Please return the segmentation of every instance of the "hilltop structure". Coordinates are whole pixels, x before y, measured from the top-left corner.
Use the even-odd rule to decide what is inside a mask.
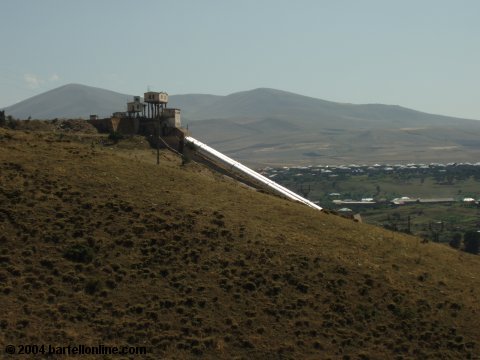
[[[96,115],[91,115],[89,122],[101,132],[106,132],[115,133],[121,135],[144,135],[151,141],[158,142],[154,140],[160,138],[163,146],[167,145],[181,152],[183,149],[183,141],[186,135],[186,130],[181,127],[181,113],[180,109],[174,108],[167,108],[168,100],[168,93],[148,91],[144,93],[144,102],[142,102],[140,96],[134,96],[132,101],[127,103],[127,112],[114,112],[110,118],[99,119]]]
[[[160,161],[159,148],[166,147],[182,153],[185,158],[194,159],[205,164],[218,171],[240,181],[256,188],[268,191],[304,204],[321,211],[322,208],[286,188],[263,176],[203,143],[189,136],[185,129],[181,128],[181,120],[180,109],[174,108],[167,108],[168,96],[167,92],[155,92],[149,91],[144,93],[144,103],[139,96],[134,96],[133,101],[127,103],[127,112],[114,112],[111,118],[103,119],[98,119],[95,115],[91,115],[89,122],[100,131],[124,135],[144,135],[157,149],[157,165]],[[185,143],[194,150],[184,152]]]

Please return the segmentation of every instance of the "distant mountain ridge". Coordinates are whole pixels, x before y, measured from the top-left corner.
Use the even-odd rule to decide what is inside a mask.
[[[6,113],[20,119],[25,119],[29,117],[33,119],[74,118],[87,118],[91,114],[96,114],[100,116],[110,116],[113,111],[123,111],[126,107],[126,102],[131,100],[131,96],[108,90],[79,84],[68,84],[24,100],[11,106],[5,108]]]
[[[461,161],[480,156],[480,121],[430,114],[395,105],[369,104],[360,105],[327,101],[280,90],[265,88],[259,88],[223,96],[200,94],[173,95],[169,97],[169,106],[182,109],[182,121],[196,137],[239,159],[267,163],[301,162],[306,163],[319,162],[370,161],[378,162],[382,159],[405,162],[434,159],[440,157]],[[6,113],[17,118],[49,119],[58,118],[87,118],[91,114],[109,116],[116,111],[125,111],[127,101],[131,101],[132,96],[94,87],[76,84],[69,84],[30,98],[6,108]]]
[[[172,97],[172,103],[181,108],[186,122],[194,135],[231,156],[249,162],[281,165],[287,163],[310,164],[314,163],[333,164],[352,162],[400,162],[473,161],[480,156],[480,121],[430,114],[395,105],[372,104],[358,105],[331,102],[273,89],[261,88],[210,99],[207,104],[184,104],[182,96]]]
[[[275,89],[263,88],[258,88],[252,90],[234,93],[226,96],[215,96],[209,95],[208,101],[204,102],[200,101],[194,105],[190,102],[183,101],[193,95],[178,95],[172,96],[171,103],[194,115],[191,120],[242,118],[261,118],[268,117],[313,120],[317,121],[328,120],[339,120],[348,121],[351,126],[351,120],[362,120],[378,124],[384,122],[390,126],[392,121],[402,121],[402,125],[411,124],[418,125],[418,122],[439,124],[454,120],[461,120],[457,118],[430,114],[395,105],[373,104],[354,104],[333,102]]]
[[[433,122],[438,126],[440,121],[464,120],[470,120],[425,113],[395,105],[373,104],[353,104],[332,102],[285,91],[267,88],[258,88],[253,90],[238,92],[226,96],[203,94],[170,95],[169,106],[182,109],[184,117],[191,121],[216,119],[245,118],[294,118],[324,120],[340,119],[350,121],[355,119],[389,123],[395,120],[403,120],[402,126],[407,122]],[[96,114],[100,116],[110,116],[113,112],[125,110],[127,101],[131,101],[133,95],[124,94],[101,88],[77,84],[67,84],[27,99],[5,108],[7,113],[18,118],[48,119],[57,118],[81,117],[86,118],[91,114]]]

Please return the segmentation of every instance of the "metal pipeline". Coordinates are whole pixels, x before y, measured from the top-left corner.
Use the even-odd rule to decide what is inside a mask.
[[[258,173],[242,164],[236,161],[194,138],[188,136],[183,140],[194,145],[206,156],[212,158],[233,167],[240,172],[258,181],[273,190],[288,198],[306,205],[317,210],[322,210],[322,208],[314,203],[304,198],[290,190],[282,186]]]

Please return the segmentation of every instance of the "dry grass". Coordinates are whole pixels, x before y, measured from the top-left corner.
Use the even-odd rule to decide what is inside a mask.
[[[458,252],[441,245],[421,242],[418,238],[392,233],[379,228],[354,222],[248,189],[193,163],[183,166],[180,159],[169,153],[162,153],[160,166],[154,165],[155,157],[140,139],[132,139],[115,146],[101,146],[97,135],[30,133],[0,129],[0,329],[0,343],[51,343],[62,345],[75,343],[148,346],[150,359],[203,357],[214,358],[409,359],[413,358],[458,359],[478,358],[480,339],[479,275],[480,257]]]

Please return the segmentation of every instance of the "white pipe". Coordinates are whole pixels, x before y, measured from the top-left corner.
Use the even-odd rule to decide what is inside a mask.
[[[251,177],[290,199],[300,202],[308,206],[318,210],[322,210],[321,207],[295,193],[258,173],[253,170],[234,160],[203,143],[191,137],[185,137],[185,141],[193,144],[209,157],[213,157],[233,167],[243,173]]]

